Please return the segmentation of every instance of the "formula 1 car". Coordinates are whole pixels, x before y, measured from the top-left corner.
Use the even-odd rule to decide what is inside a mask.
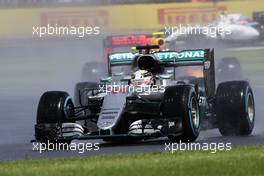
[[[36,141],[43,142],[51,141],[56,142],[69,143],[75,139],[83,140],[92,139],[100,139],[111,142],[126,142],[138,140],[162,137],[168,137],[170,141],[184,141],[188,142],[195,141],[199,135],[201,129],[205,130],[217,127],[222,135],[250,135],[254,127],[255,115],[254,96],[251,88],[248,82],[243,80],[229,81],[220,83],[216,90],[215,81],[214,49],[206,49],[186,50],[178,52],[174,51],[157,51],[158,46],[137,46],[138,53],[115,53],[109,55],[108,69],[109,77],[102,78],[99,83],[83,82],[77,84],[75,88],[75,102],[68,93],[61,91],[50,91],[46,92],[41,96],[38,107],[37,116],[37,123],[35,126],[35,137]],[[191,67],[200,68],[202,72],[201,76],[194,76],[184,75],[188,69],[193,69]],[[155,49],[154,53],[151,49]]]
[[[228,14],[222,13],[217,17],[215,21],[204,26],[193,26],[188,28],[185,33],[183,29],[174,30],[165,40],[166,46],[168,48],[185,48],[189,47],[194,48],[202,46],[208,47],[207,46],[213,47],[212,46],[220,47],[227,46],[242,46],[247,45],[258,44],[262,39],[263,30],[263,26],[260,22],[260,14],[256,15],[256,20],[258,19],[258,21],[254,21],[245,17],[240,14]]]

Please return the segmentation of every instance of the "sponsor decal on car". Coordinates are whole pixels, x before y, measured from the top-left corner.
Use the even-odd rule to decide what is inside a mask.
[[[204,59],[204,50],[186,50],[179,52],[170,51],[154,52],[156,53],[152,53],[162,61],[167,62],[172,62],[191,61],[195,61],[199,60],[203,61]],[[111,63],[120,62],[127,62],[132,61],[135,55],[132,53],[117,53],[109,56]]]
[[[134,54],[130,53],[115,53],[117,54],[113,54],[108,57],[110,57],[110,61],[113,62],[121,62],[132,61],[134,57]]]
[[[167,62],[174,61],[186,61],[199,60],[203,60],[204,58],[204,50],[188,50],[190,51],[185,50],[187,51],[175,52],[161,52],[153,53],[162,61],[169,61]]]

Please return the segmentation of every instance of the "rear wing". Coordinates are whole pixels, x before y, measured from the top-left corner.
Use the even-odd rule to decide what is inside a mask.
[[[216,88],[215,83],[215,69],[214,54],[214,50],[206,49],[197,49],[195,50],[184,50],[179,52],[171,51],[166,51],[158,52],[154,53],[162,62],[166,66],[175,66],[173,67],[180,66],[203,66],[204,77],[205,87],[206,94],[208,101],[214,101],[215,91]]]
[[[214,50],[206,49],[196,49],[192,50],[184,50],[179,52],[175,51],[158,51],[150,54],[156,56],[157,59],[161,61],[161,64],[164,64],[164,66],[196,66],[194,65],[200,66],[198,65],[203,66],[205,85],[206,92],[209,99],[214,97],[215,93],[215,71],[214,54]],[[127,53],[117,53],[111,54],[110,53],[108,62],[109,60],[108,67],[109,65],[109,70],[111,70],[111,66],[116,65],[125,65],[130,64],[132,65],[136,57],[143,55],[141,54],[136,54],[125,52]]]
[[[163,51],[154,53],[155,56],[161,61],[170,65],[178,65],[182,64],[186,65],[192,65],[196,63],[197,62],[201,64],[202,64],[205,59],[205,50],[184,50],[179,52],[173,51]]]
[[[182,62],[186,62],[199,61],[203,62],[205,59],[205,51],[207,50],[184,50],[179,52],[173,51],[159,51],[152,53],[155,56],[161,61],[166,63],[167,62],[178,62],[176,63]],[[109,61],[111,65],[113,64],[132,63],[136,55],[137,56],[141,54],[134,54],[129,52],[125,52],[123,53],[118,53],[110,54],[109,57]]]

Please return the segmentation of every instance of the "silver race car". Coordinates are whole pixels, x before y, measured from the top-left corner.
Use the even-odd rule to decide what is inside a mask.
[[[75,139],[83,140],[92,139],[100,139],[111,142],[126,142],[138,140],[162,137],[167,137],[172,141],[183,141],[190,142],[196,140],[199,135],[201,129],[219,128],[222,135],[250,135],[254,127],[255,115],[254,96],[251,88],[248,82],[241,80],[221,82],[216,89],[215,78],[214,51],[209,49],[184,50],[179,52],[175,51],[162,51],[158,50],[158,46],[137,46],[138,53],[118,53],[110,54],[108,58],[108,76],[100,79],[98,82],[81,82],[76,84],[74,99],[66,92],[60,91],[50,91],[46,92],[41,96],[38,107],[37,116],[37,123],[35,126],[35,141],[42,142],[64,142],[69,143]]]

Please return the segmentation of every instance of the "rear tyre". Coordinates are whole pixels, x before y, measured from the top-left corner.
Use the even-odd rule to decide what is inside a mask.
[[[172,87],[167,89],[164,96],[163,112],[164,116],[170,118],[177,117],[181,117],[182,121],[182,132],[180,135],[174,134],[169,134],[168,137],[170,141],[175,142],[181,141],[186,142],[191,142],[196,140],[199,135],[200,131],[202,115],[199,105],[199,103],[197,95],[193,86],[187,85],[179,85],[181,86]]]
[[[248,82],[246,81],[232,81],[226,82],[219,84],[216,95],[216,112],[218,123],[218,127],[220,132],[223,136],[236,135],[250,135],[253,131],[255,120],[255,109],[254,98],[252,90]]]
[[[59,141],[58,138],[60,134],[61,126],[62,123],[71,122],[75,122],[69,118],[74,116],[74,105],[71,98],[68,93],[59,91],[48,91],[50,92],[45,92],[41,97],[38,105],[37,116],[37,123],[35,127],[35,136],[37,141],[45,142],[45,143],[49,140],[50,142],[57,143],[69,143],[72,141],[70,140]]]

